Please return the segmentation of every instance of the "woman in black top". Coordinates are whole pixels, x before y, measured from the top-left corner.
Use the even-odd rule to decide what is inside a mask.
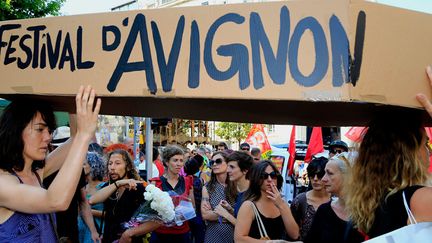
[[[272,240],[278,240],[284,238],[285,231],[290,238],[297,239],[299,236],[299,228],[294,219],[287,203],[282,199],[279,191],[283,181],[279,171],[274,164],[270,161],[265,160],[254,166],[251,171],[250,178],[250,185],[245,195],[246,200],[240,208],[237,218],[242,220],[237,220],[234,236],[236,242],[260,242],[260,236],[253,208],[254,204],[258,211],[268,235]]]
[[[423,118],[419,112],[409,110],[389,113],[391,112],[382,113],[371,121],[359,147],[359,155],[353,169],[347,196],[347,205],[350,209],[352,220],[357,228],[371,238],[387,233],[407,225],[408,216],[404,207],[402,194],[405,193],[408,204],[414,216],[418,222],[432,221],[432,211],[430,207],[432,203],[432,187],[425,187],[430,176],[428,172],[430,151],[430,146],[422,122]],[[432,117],[432,105],[425,95],[418,94],[417,99]],[[432,70],[430,66],[426,70],[430,81],[432,84]]]
[[[349,215],[345,207],[345,203],[343,191],[344,180],[347,174],[348,169],[350,166],[349,162],[346,158],[346,153],[341,153],[343,154],[336,155],[330,159],[325,168],[325,174],[322,180],[327,191],[328,192],[337,197],[327,203],[322,204],[318,209],[315,215],[309,232],[304,240],[305,243],[325,243],[330,242],[335,243],[350,242],[352,241],[345,241],[346,238],[351,239],[363,239],[354,229],[346,237],[347,224]]]

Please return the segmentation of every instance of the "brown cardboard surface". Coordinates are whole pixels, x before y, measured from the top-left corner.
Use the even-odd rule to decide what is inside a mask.
[[[0,50],[0,96],[10,98],[22,95],[36,95],[54,102],[58,109],[72,110],[73,102],[71,98],[81,84],[91,84],[104,99],[102,113],[162,117],[169,117],[292,124],[331,125],[360,125],[365,123],[373,112],[383,109],[398,109],[387,105],[418,107],[413,97],[419,91],[428,90],[424,67],[431,60],[432,32],[416,28],[432,20],[432,16],[359,1],[313,0],[307,1],[296,0],[283,2],[223,5],[133,11],[0,22],[3,46]],[[341,60],[348,60],[348,39],[353,56],[359,14],[364,12],[366,28],[359,79],[346,76]],[[278,50],[278,45],[283,46],[276,62],[271,62]],[[399,27],[414,39],[407,41],[404,33],[399,33]],[[341,111],[342,115],[335,116],[333,111]],[[261,31],[260,39],[254,36]],[[35,38],[40,41],[35,48]],[[271,49],[265,47],[268,40]]]
[[[432,15],[378,4],[363,2],[358,2],[350,5],[351,13],[356,13],[363,10],[366,14],[366,27],[363,57],[360,76],[356,86],[352,88],[351,99],[368,102],[372,102],[410,107],[419,107],[419,103],[415,100],[415,94],[422,92],[430,96],[430,89],[425,71],[425,67],[432,63],[432,28],[429,27],[432,22]],[[355,23],[355,14],[351,14],[351,24]]]

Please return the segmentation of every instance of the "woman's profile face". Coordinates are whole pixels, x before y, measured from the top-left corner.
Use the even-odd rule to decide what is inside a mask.
[[[24,129],[22,133],[22,137],[24,144],[23,157],[25,161],[44,160],[48,152],[48,147],[52,139],[52,135],[49,128],[38,111],[35,116]]]
[[[230,181],[234,181],[234,182],[238,181],[247,174],[246,173],[246,172],[241,171],[240,167],[238,166],[238,162],[236,161],[229,161],[228,164],[227,172],[229,177]]]
[[[322,177],[322,181],[327,192],[331,193],[333,195],[339,196],[342,189],[343,178],[342,173],[340,169],[337,165],[337,162],[330,160],[326,165],[325,170],[325,174],[323,178]]]
[[[213,173],[217,175],[218,174],[228,173],[227,172],[227,163],[221,154],[217,154],[211,158],[213,159],[211,160],[215,161],[211,167]]]

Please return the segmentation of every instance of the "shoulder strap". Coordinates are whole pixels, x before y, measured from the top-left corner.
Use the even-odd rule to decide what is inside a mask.
[[[34,172],[40,185],[40,186],[44,188],[42,181],[38,173],[36,171]]]
[[[415,218],[410,209],[406,199],[405,192],[404,190],[402,193],[403,198],[403,202],[408,216],[408,218],[410,222],[410,224],[417,224],[417,222]]]
[[[261,238],[269,238],[266,231],[265,227],[259,214],[259,212],[257,208],[256,207],[255,203],[252,202],[252,207],[254,211],[255,216],[257,223]]]

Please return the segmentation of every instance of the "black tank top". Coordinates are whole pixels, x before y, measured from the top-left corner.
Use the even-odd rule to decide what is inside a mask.
[[[408,216],[404,205],[402,193],[404,191],[408,205],[410,205],[410,200],[415,191],[423,187],[424,186],[410,186],[388,197],[387,201],[382,200],[381,206],[378,207],[375,213],[375,220],[368,234],[371,238],[387,233],[407,225]]]
[[[273,240],[282,239],[286,235],[284,223],[281,215],[275,218],[268,218],[263,215],[258,210],[259,214],[264,225],[266,231],[269,237]],[[254,219],[250,228],[249,235],[251,237],[255,239],[260,239],[260,235],[257,222],[254,216]]]

